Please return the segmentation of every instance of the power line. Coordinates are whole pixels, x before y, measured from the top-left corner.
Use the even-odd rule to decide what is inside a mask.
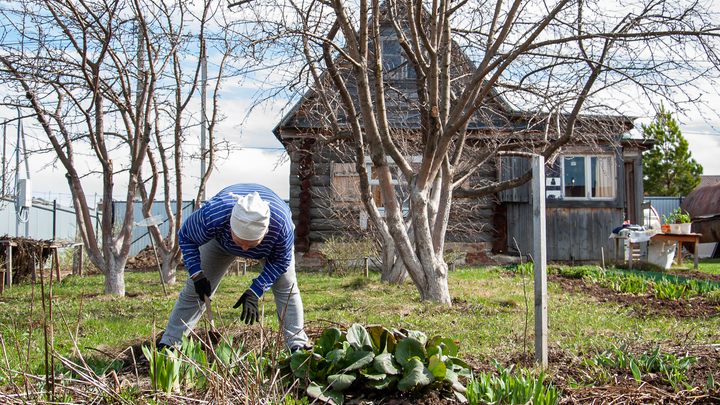
[[[681,131],[683,135],[703,136],[709,136],[716,137],[720,137],[720,133],[705,133],[697,132],[685,131]]]

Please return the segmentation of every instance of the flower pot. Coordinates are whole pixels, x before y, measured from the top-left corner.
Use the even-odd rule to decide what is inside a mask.
[[[672,233],[681,233],[681,224],[669,224],[671,234]]]
[[[691,228],[692,228],[692,224],[690,223],[683,223],[678,225],[680,225],[680,233],[682,233],[687,234],[692,233]]]

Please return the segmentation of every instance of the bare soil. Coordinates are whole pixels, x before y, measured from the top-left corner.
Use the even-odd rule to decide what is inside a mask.
[[[562,391],[562,404],[720,404],[720,344],[711,344],[699,346],[672,342],[660,343],[661,351],[680,357],[691,355],[699,358],[686,374],[687,380],[695,389],[676,392],[664,376],[657,374],[643,375],[641,384],[637,383],[629,370],[610,370],[610,382],[604,385],[588,384],[584,386],[571,385],[571,381],[584,382],[592,371],[582,364],[587,355],[583,353],[569,353],[550,347],[548,372],[554,385]],[[623,307],[631,309],[633,314],[644,319],[659,316],[702,319],[720,316],[720,303],[702,298],[671,300],[660,300],[648,293],[643,295],[623,294],[581,279],[549,275],[547,281],[558,284],[565,292],[572,294],[582,294],[597,302],[613,302]],[[141,337],[118,348],[104,347],[96,348],[100,352],[123,361],[125,366],[118,377],[134,384],[138,370],[142,388],[149,388],[148,365],[141,348],[159,342],[162,335],[161,331],[155,336]],[[349,394],[346,398],[346,404],[369,405],[449,405],[457,403],[432,392],[420,397],[363,391]],[[232,335],[235,342],[245,341],[245,347],[251,348],[267,346],[267,340],[275,338],[270,330],[263,330],[258,326],[247,326],[242,324],[219,330],[224,336]],[[528,368],[535,366],[531,353],[514,353],[505,358],[495,358],[505,366],[516,365]],[[330,321],[319,320],[306,323],[306,331],[311,341],[319,337],[324,329],[330,326],[345,328]],[[474,374],[495,372],[495,365],[487,358],[470,358],[463,359],[473,368]],[[690,270],[677,273],[684,277],[720,281],[720,276]],[[468,303],[455,301],[453,311],[475,311]],[[194,332],[206,341],[217,344],[217,340],[207,339],[208,331],[202,327],[197,327]],[[651,347],[635,347],[627,349],[638,355],[658,345]],[[712,373],[716,381],[714,389],[707,389],[708,377]],[[708,341],[720,341],[720,330],[717,336],[709,337]],[[153,262],[151,266],[155,266],[153,252],[149,250]]]
[[[548,275],[548,282],[554,282],[558,284],[567,292],[588,295],[598,302],[613,302],[625,307],[633,308],[636,316],[643,318],[660,315],[671,317],[684,318],[696,317],[700,318],[713,316],[717,316],[720,312],[719,307],[720,303],[703,298],[695,297],[690,299],[664,300],[658,299],[649,293],[636,295],[619,293],[614,290],[581,279],[561,277],[556,275]],[[713,274],[694,272],[694,278],[712,280]],[[693,277],[689,274],[683,274],[684,277]]]
[[[610,382],[604,385],[571,386],[570,381],[584,382],[591,371],[582,364],[583,355],[551,349],[549,373],[555,386],[562,390],[562,404],[720,404],[720,391],[717,384],[714,389],[707,390],[708,375],[712,372],[716,381],[720,380],[720,345],[691,346],[674,343],[661,344],[661,350],[678,356],[695,355],[698,359],[687,373],[687,380],[695,389],[691,390],[675,391],[671,385],[661,374],[644,375],[639,385],[628,370],[610,370]],[[718,316],[720,312],[718,303],[703,299],[679,300],[659,300],[648,294],[642,295],[622,294],[583,280],[551,275],[548,280],[558,284],[570,294],[583,294],[598,302],[615,302],[634,311],[635,316],[646,318],[660,315],[681,318],[704,318]],[[379,393],[373,394],[364,391],[348,394],[345,403],[363,405],[448,405],[457,403],[433,392],[417,397],[392,395]],[[141,346],[151,344],[151,337],[131,343],[135,357],[134,362],[127,347],[120,350],[105,349],[111,354],[119,355],[127,366],[122,373],[134,381],[135,363],[141,375],[147,377],[147,362],[142,354]],[[245,341],[246,347],[260,347],[262,338],[266,339],[270,331],[263,331],[259,328],[240,325],[220,332],[233,335],[236,341]],[[504,359],[496,359],[506,366],[515,364],[529,368],[533,367],[532,354],[517,353]],[[475,372],[495,372],[495,367],[489,359],[465,358]],[[316,321],[306,324],[306,330],[311,340],[316,339],[331,322]],[[720,281],[716,275],[692,272],[682,276]],[[633,353],[640,354],[651,347],[638,347],[630,349]],[[455,305],[456,310],[472,310],[460,302]],[[205,336],[206,330],[198,327],[197,332],[200,336]],[[154,339],[159,342],[160,334]]]

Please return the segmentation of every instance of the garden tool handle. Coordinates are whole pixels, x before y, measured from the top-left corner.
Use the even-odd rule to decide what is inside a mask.
[[[205,294],[204,299],[207,313],[210,323],[211,327],[213,330],[215,329],[213,311],[212,312],[211,302],[210,298],[206,295]]]

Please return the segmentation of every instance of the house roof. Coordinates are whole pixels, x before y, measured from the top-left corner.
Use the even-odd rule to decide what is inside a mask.
[[[720,175],[700,175],[701,181],[697,188],[699,188],[720,183]]]
[[[416,103],[418,99],[415,74],[404,56],[388,18],[383,17],[381,24],[381,38],[387,38],[383,43],[383,70],[385,77],[385,100],[390,128],[398,130],[417,130],[421,128],[420,111]],[[329,112],[321,97],[326,97],[326,102],[334,111],[341,129],[350,127],[340,99],[340,95],[325,71],[321,78],[321,84],[309,88],[301,98],[273,129],[273,133],[280,142],[285,144],[288,138],[296,138],[305,133],[330,133],[332,126],[328,118]],[[480,108],[476,110],[467,127],[468,132],[482,140],[483,134],[496,133],[511,134],[519,138],[527,138],[530,134],[547,133],[547,126],[551,127],[549,132],[553,133],[548,114],[514,109],[502,95],[493,89]],[[576,126],[579,130],[587,135],[598,131],[598,126],[611,126],[604,133],[614,134],[613,138],[620,139],[621,135],[633,127],[632,119],[619,116],[586,115],[580,118]],[[462,50],[453,53],[450,72],[456,92],[459,93],[477,67]],[[354,76],[351,68],[338,57],[336,61],[355,105],[359,105]],[[325,87],[322,93],[317,90],[321,85]],[[453,42],[453,48],[460,50],[459,46]],[[373,78],[369,71],[371,86]]]

